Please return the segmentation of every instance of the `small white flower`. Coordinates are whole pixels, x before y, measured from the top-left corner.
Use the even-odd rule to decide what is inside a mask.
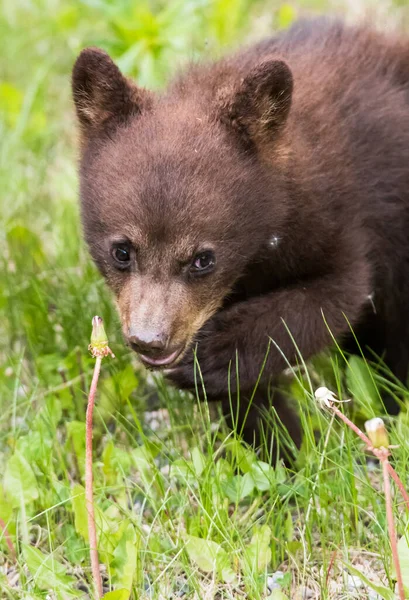
[[[331,402],[333,402],[337,400],[333,392],[328,389],[329,388],[323,387],[319,387],[315,392],[315,397],[318,402],[328,407],[332,406],[331,405]]]
[[[315,397],[318,402],[323,405],[330,408],[333,402],[338,403],[349,402],[349,399],[345,400],[339,400],[332,391],[325,387],[319,387],[315,392]]]

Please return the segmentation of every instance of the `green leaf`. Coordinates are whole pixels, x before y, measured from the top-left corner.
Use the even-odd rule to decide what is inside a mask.
[[[113,591],[109,592],[102,597],[102,600],[128,600],[130,593],[127,589],[120,589]]]
[[[220,545],[213,541],[200,538],[195,536],[187,535],[185,548],[190,559],[203,571],[208,573],[216,571],[225,582],[231,582],[235,579],[235,575],[230,566],[230,561],[229,556],[225,550]]]
[[[251,450],[245,447],[237,440],[232,439],[226,446],[227,450],[232,454],[232,458],[236,461],[237,465],[243,473],[250,471],[252,464],[256,461],[256,457],[255,453]]]
[[[244,498],[252,493],[254,489],[254,481],[249,472],[242,475],[238,475],[231,477],[228,481],[224,482],[222,487],[223,491],[230,501],[236,503],[236,504]]]
[[[37,499],[39,494],[35,476],[28,462],[20,452],[16,451],[7,464],[4,477],[4,488],[13,508],[21,507],[21,503],[27,504]]]
[[[360,356],[352,356],[349,360],[346,375],[347,386],[352,396],[365,406],[369,405],[373,406],[379,404],[379,396],[371,375],[369,366],[367,364]]]
[[[271,558],[271,550],[270,546],[271,538],[271,529],[266,525],[257,528],[253,534],[251,541],[245,552],[246,557],[250,565],[252,572],[262,572],[270,564]]]
[[[85,467],[85,423],[80,421],[71,421],[66,424],[67,432],[67,438],[71,443],[77,458],[78,467],[82,476],[84,475]]]
[[[7,526],[10,533],[15,531],[15,521],[16,520],[12,519],[13,511],[12,507],[10,503],[6,497],[1,485],[0,487],[0,515],[2,519]],[[2,529],[0,526],[0,540],[2,537]]]
[[[401,568],[403,584],[405,589],[405,593],[409,594],[409,549],[408,540],[406,536],[400,538],[398,545],[398,552],[399,560]]]
[[[294,537],[294,526],[293,519],[292,515],[290,511],[287,511],[287,516],[285,520],[284,529],[285,533],[285,537],[287,541],[292,541]]]
[[[223,555],[224,551],[221,546],[215,542],[197,537],[188,535],[186,538],[186,550],[190,559],[197,564],[200,569],[205,572],[211,572],[215,570],[218,553]]]
[[[64,543],[63,556],[67,561],[76,565],[80,565],[86,563],[89,559],[89,545],[76,533],[74,525],[70,523],[65,523],[61,529],[62,539],[64,539]]]
[[[344,563],[350,573],[359,577],[363,583],[375,592],[385,600],[395,600],[395,595],[393,591],[383,586],[376,585],[372,582],[360,571],[348,563]]]
[[[251,469],[250,472],[254,482],[254,484],[259,491],[265,491],[270,490],[272,486],[274,486],[276,482],[276,478],[274,468],[270,464],[260,461],[258,461],[251,465]]]
[[[45,554],[35,547],[23,544],[23,553],[26,564],[35,582],[36,586],[44,590],[55,590],[60,591],[64,590],[66,596],[68,591],[72,597],[79,597],[82,593],[74,591],[75,582],[74,578],[66,575],[66,567],[54,558],[54,554]]]
[[[112,439],[106,445],[102,454],[103,466],[103,471],[108,485],[114,485],[119,481],[121,481],[123,477],[128,475],[132,464],[132,457],[129,452],[126,452],[120,448],[114,446]]]
[[[113,580],[115,584],[127,589],[131,591],[134,575],[136,570],[139,542],[139,537],[133,525],[129,523],[124,530],[123,534],[120,539],[118,544],[113,553],[114,559],[111,563],[111,567],[113,571]],[[127,597],[128,598],[130,591]]]
[[[85,494],[85,490],[83,486],[79,484],[75,484],[72,489],[71,496],[71,500],[74,513],[75,525],[75,529],[78,534],[86,541],[88,541],[88,523],[86,505]]]
[[[203,454],[198,447],[194,447],[191,452],[191,454],[194,470],[197,477],[200,477],[206,466],[206,463],[205,458]]]

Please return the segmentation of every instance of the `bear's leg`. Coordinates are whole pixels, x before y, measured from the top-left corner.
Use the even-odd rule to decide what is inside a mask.
[[[271,395],[266,387],[261,387],[256,391],[249,408],[249,399],[240,398],[238,402],[234,397],[231,403],[228,399],[222,400],[222,408],[228,428],[234,428],[242,437],[245,442],[257,449],[262,445],[273,465],[279,457],[292,461],[295,457],[289,446],[288,435],[292,440],[295,446],[299,449],[302,439],[300,421],[298,416],[290,405],[289,401],[280,392],[274,391]],[[276,412],[278,419],[274,416]]]

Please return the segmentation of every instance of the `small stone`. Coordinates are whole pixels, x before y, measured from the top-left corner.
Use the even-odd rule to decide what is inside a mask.
[[[360,578],[360,577],[354,575],[348,574],[347,577],[347,583],[348,591],[353,592],[361,589],[365,587],[364,584]]]
[[[299,589],[299,595],[300,599],[305,600],[309,600],[313,598],[314,598],[315,595],[313,590],[305,586],[301,586]]]
[[[281,587],[279,581],[284,577],[284,573],[281,571],[277,571],[267,578],[267,585],[268,589],[271,593],[274,589],[280,589]]]
[[[368,600],[382,600],[382,596],[373,591],[369,591],[368,596]]]

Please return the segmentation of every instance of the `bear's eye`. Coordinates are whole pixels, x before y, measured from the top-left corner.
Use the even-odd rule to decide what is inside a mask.
[[[131,257],[130,248],[129,244],[125,242],[126,243],[121,243],[115,244],[112,248],[112,255],[117,263],[117,267],[123,269],[129,267]]]
[[[211,271],[215,264],[215,256],[212,250],[208,250],[199,253],[195,256],[191,265],[190,270],[191,274],[203,274]]]

